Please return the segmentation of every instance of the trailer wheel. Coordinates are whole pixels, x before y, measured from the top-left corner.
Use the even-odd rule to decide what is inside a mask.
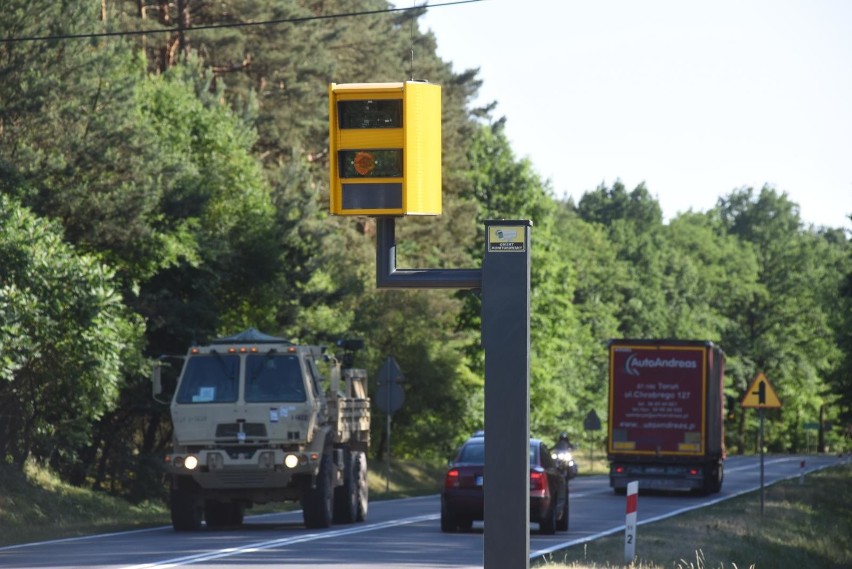
[[[712,493],[716,493],[720,492],[723,483],[724,477],[724,464],[718,464],[713,468],[712,473],[710,492]]]
[[[358,510],[358,489],[355,471],[357,467],[354,458],[354,454],[348,447],[343,449],[344,453],[343,484],[334,489],[334,510],[333,519],[334,523],[352,523],[356,521]]]
[[[333,517],[333,501],[334,496],[332,480],[332,457],[330,453],[324,453],[321,458],[319,470],[315,478],[315,484],[311,485],[310,478],[306,482],[303,489],[301,501],[304,523],[310,529],[330,528]]]
[[[196,492],[190,489],[182,488],[173,488],[170,492],[170,508],[172,524],[175,531],[183,532],[186,531],[197,531],[201,529],[204,511],[202,503]]]

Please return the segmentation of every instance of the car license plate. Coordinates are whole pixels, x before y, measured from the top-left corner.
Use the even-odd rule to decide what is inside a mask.
[[[483,484],[483,476],[481,475],[479,475],[475,477],[475,482],[476,486],[482,486]]]

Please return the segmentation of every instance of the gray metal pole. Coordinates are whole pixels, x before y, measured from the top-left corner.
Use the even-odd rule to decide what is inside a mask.
[[[376,262],[377,288],[382,289],[411,288],[436,288],[479,289],[481,284],[481,271],[477,269],[397,269],[396,263],[395,217],[378,217],[376,221],[377,236],[376,241]]]
[[[386,494],[390,492],[391,460],[391,391],[392,387],[390,379],[390,363],[388,359],[387,364],[388,370],[386,382],[388,382],[387,389],[387,403],[386,424],[387,446],[386,481]]]
[[[764,514],[764,410],[761,406],[759,410],[759,419],[760,423],[759,428],[760,464],[760,508],[761,518]]]
[[[486,221],[486,247],[482,272],[482,337],[485,359],[484,569],[528,569],[530,548],[529,533],[529,468],[530,292],[530,221],[500,221]]]

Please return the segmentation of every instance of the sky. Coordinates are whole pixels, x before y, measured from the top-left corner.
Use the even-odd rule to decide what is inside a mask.
[[[496,101],[495,118],[506,116],[506,133],[517,158],[528,158],[539,175],[550,182],[555,196],[578,199],[585,193],[621,180],[629,192],[642,182],[660,204],[666,221],[685,210],[706,211],[737,188],[770,186],[798,204],[803,223],[852,230],[852,36],[852,0],[490,0],[439,7],[444,0],[428,0],[432,6],[420,20],[420,29],[435,33],[439,56],[458,72],[477,67],[483,84],[476,105]]]

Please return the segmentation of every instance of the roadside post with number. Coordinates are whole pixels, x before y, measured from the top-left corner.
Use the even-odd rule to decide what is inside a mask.
[[[414,80],[397,83],[329,85],[330,214],[376,217],[376,283],[378,289],[445,288],[482,291],[482,341],[485,357],[485,457],[484,492],[485,500],[484,569],[528,569],[530,549],[529,530],[529,427],[531,220],[494,220],[485,222],[486,243],[481,269],[397,269],[395,223],[399,216],[441,215],[441,131],[440,86]]]
[[[626,503],[625,542],[625,550],[624,561],[626,565],[631,564],[635,557],[636,533],[637,516],[638,494],[638,481],[632,481],[627,484]]]
[[[764,513],[765,496],[764,487],[764,410],[768,408],[781,408],[781,402],[763,372],[759,372],[754,379],[749,387],[746,391],[741,403],[741,407],[746,408],[756,408],[759,412],[759,440],[760,462],[760,507],[761,517]]]

